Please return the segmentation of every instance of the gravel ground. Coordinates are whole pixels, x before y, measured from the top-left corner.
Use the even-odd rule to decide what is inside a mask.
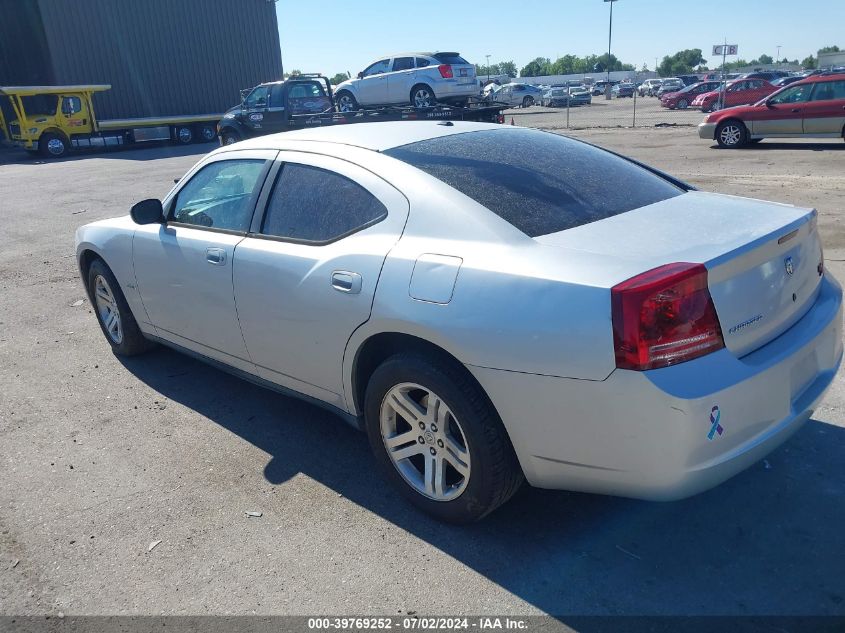
[[[663,504],[524,488],[513,501],[479,525],[459,529],[438,524],[410,509],[377,475],[364,438],[321,409],[260,389],[166,349],[127,361],[114,357],[103,339],[79,281],[73,257],[73,230],[80,224],[126,212],[132,201],[163,194],[207,147],[154,148],[85,156],[44,164],[7,155],[0,167],[0,298],[0,614],[363,614],[552,613],[565,623],[571,614],[845,614],[842,558],[845,516],[845,386],[840,376],[812,421],[766,460],[714,490],[685,501]],[[572,134],[633,156],[707,189],[818,207],[829,267],[844,280],[845,143],[768,142],[748,151],[718,151],[688,128],[582,131]],[[514,115],[516,121],[537,125],[547,113]]]

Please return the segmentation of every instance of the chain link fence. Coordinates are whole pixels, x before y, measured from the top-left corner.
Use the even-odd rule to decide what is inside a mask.
[[[590,104],[566,107],[545,107],[538,104],[523,108],[514,108],[505,111],[505,123],[521,126],[549,129],[620,128],[665,126],[666,125],[695,126],[700,123],[704,115],[701,111],[690,107],[682,110],[662,107],[658,98],[635,94],[633,97],[615,97],[608,101],[604,95],[593,96]]]

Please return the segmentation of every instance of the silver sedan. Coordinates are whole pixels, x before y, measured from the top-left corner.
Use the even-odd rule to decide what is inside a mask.
[[[824,266],[815,210],[696,191],[671,177],[583,142],[524,128],[459,122],[398,122],[359,124],[265,136],[220,148],[201,159],[164,199],[138,202],[129,215],[82,226],[75,237],[80,271],[106,339],[117,355],[139,354],[161,342],[253,381],[326,407],[367,433],[378,465],[412,503],[445,521],[464,522],[480,519],[512,496],[524,479],[536,486],[663,500],[689,496],[722,482],[774,449],[810,418],[842,360],[842,292]]]

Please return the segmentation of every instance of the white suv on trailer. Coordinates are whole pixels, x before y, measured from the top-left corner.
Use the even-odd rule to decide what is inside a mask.
[[[352,79],[342,82],[336,89],[336,102],[341,111],[355,110],[362,106],[395,105],[411,105],[415,107],[429,107],[439,102],[462,103],[469,97],[478,95],[480,90],[476,75],[475,67],[455,52],[435,52],[431,53],[404,53],[382,58],[374,62]]]

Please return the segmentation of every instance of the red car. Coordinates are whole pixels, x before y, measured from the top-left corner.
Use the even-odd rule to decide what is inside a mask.
[[[664,94],[661,98],[661,106],[671,109],[686,109],[698,95],[718,89],[720,85],[720,81],[703,81],[687,86],[680,91]]]
[[[760,79],[739,79],[727,83],[724,95],[724,103],[721,107],[729,107],[754,103],[774,92],[778,89],[767,81]],[[697,96],[692,102],[692,106],[701,109],[704,113],[713,111],[718,107],[721,91],[717,89]]]
[[[698,128],[700,139],[716,140],[721,147],[735,148],[767,138],[845,138],[845,74],[814,75],[791,84],[753,105],[731,108],[707,115]]]

